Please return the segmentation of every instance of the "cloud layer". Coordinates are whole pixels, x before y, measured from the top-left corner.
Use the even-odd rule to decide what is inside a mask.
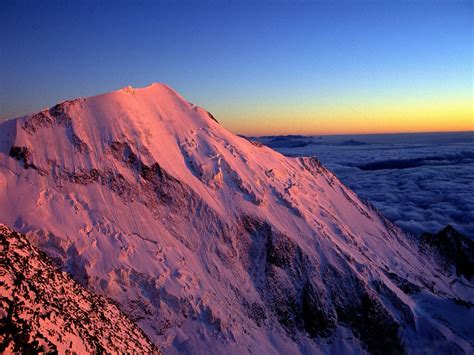
[[[474,238],[474,133],[450,133],[443,135],[411,135],[402,140],[400,135],[319,137],[315,138],[297,139],[299,146],[295,147],[291,142],[285,147],[282,140],[278,140],[278,146],[274,148],[290,156],[315,155],[346,184],[361,196],[368,199],[386,216],[402,228],[412,233],[435,232],[449,224],[467,236]],[[344,144],[352,139],[366,144]],[[266,137],[263,142],[272,145]],[[312,141],[318,144],[307,144]],[[302,141],[307,143],[301,146]]]

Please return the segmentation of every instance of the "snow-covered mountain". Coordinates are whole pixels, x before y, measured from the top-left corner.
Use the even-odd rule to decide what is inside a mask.
[[[58,271],[48,257],[31,245],[25,237],[0,224],[0,254],[1,258],[0,269],[0,283],[2,292],[0,298],[0,352],[4,354],[17,353],[73,353],[159,353],[157,349],[136,325],[123,314],[113,302],[89,292],[77,283],[66,273]]]
[[[64,102],[36,114],[5,122],[0,127],[0,221],[23,233],[89,290],[116,300],[123,311],[166,353],[305,353],[332,352],[340,353],[389,352],[472,352],[474,348],[474,286],[473,281],[438,268],[431,254],[420,250],[415,242],[360,199],[314,158],[287,158],[269,148],[234,135],[221,126],[210,113],[188,102],[166,85],[154,84],[143,89],[126,88],[107,94]]]
[[[440,267],[444,268],[446,272],[463,276],[469,279],[474,278],[474,241],[463,235],[456,230],[450,225],[448,225],[437,233],[437,234],[425,233],[420,237],[420,244],[423,249],[426,249],[435,256],[437,263]]]

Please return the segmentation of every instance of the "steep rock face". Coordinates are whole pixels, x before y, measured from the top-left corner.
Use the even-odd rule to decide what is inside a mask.
[[[441,352],[472,351],[474,335],[472,327],[467,326],[473,310],[465,307],[474,298],[473,283],[455,279],[437,269],[412,240],[359,198],[314,158],[287,158],[266,147],[250,142],[227,131],[206,111],[189,103],[167,86],[155,84],[143,89],[128,88],[90,98],[68,101],[34,115],[6,122],[0,128],[0,219],[21,231],[89,290],[113,298],[156,344],[163,344],[165,353],[183,352],[206,353],[246,353],[385,352],[421,351],[434,345]]]
[[[58,271],[48,257],[31,245],[27,238],[0,224],[0,254],[1,258],[0,271],[0,352],[5,353],[71,352],[82,353],[118,352],[123,353],[160,353],[139,328],[122,313],[115,304],[86,290],[72,279],[67,273]]]
[[[433,252],[443,268],[447,271],[451,271],[459,276],[463,276],[468,279],[472,279],[474,275],[474,242],[454,229],[452,226],[448,225],[444,229],[440,230],[437,234],[425,233],[420,237],[420,241],[421,247],[425,250],[429,250]]]

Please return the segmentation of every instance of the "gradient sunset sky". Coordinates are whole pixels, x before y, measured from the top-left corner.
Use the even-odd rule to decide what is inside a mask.
[[[30,113],[65,99],[94,95],[130,85],[140,87],[155,82],[167,83],[192,102],[209,110],[226,127],[235,132],[252,135],[273,134],[320,134],[474,130],[473,111],[473,7],[470,1],[219,1],[18,1],[3,0],[0,5],[0,120]]]

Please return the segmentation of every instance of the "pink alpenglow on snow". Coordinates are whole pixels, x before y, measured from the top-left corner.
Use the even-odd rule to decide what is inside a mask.
[[[52,258],[79,283],[92,292],[113,299],[124,313],[165,353],[230,354],[416,352],[434,349],[441,353],[474,351],[474,280],[438,266],[435,255],[428,248],[423,248],[345,186],[315,158],[288,158],[269,148],[235,135],[222,127],[209,112],[190,103],[166,85],[154,84],[145,88],[127,88],[97,96],[67,101],[33,115],[3,122],[0,131],[0,221],[25,234],[29,241]]]
[[[53,261],[28,242],[27,238],[0,224],[0,240],[1,250],[0,279],[2,290],[0,303],[1,317],[0,349],[2,353],[98,353],[142,353],[159,354],[158,350],[135,324],[122,313],[117,305],[104,297],[95,295],[77,283],[65,272],[61,272],[55,268]]]

